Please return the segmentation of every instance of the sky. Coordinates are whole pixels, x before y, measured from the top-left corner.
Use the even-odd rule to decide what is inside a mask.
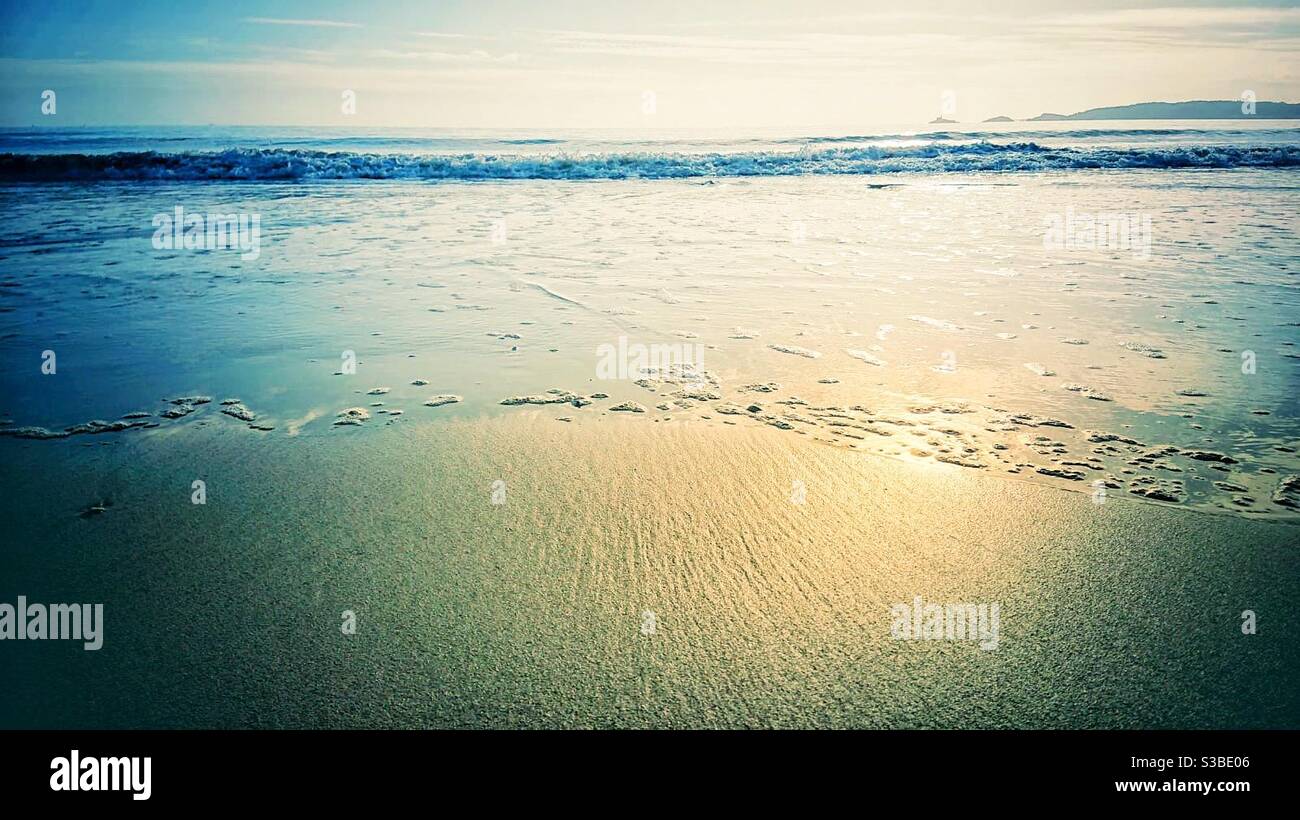
[[[1016,118],[1152,100],[1237,99],[1248,89],[1260,100],[1300,101],[1300,9],[1297,2],[1279,3],[1083,1],[809,0],[653,0],[477,0],[446,2],[299,0],[264,2],[0,0],[0,125],[188,124],[541,129],[616,129],[853,128],[926,122],[941,114],[965,123],[1003,114]],[[56,117],[41,116],[42,91],[56,92]]]

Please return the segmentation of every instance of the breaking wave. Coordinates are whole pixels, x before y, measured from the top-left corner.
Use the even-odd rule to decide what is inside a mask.
[[[218,152],[79,154],[0,154],[0,181],[205,181],[422,180],[588,180],[665,179],[813,175],[856,175],[905,173],[1030,172],[1108,169],[1211,169],[1300,167],[1300,146],[1187,145],[1166,147],[1046,147],[1033,142],[980,143],[845,147],[814,150],[719,153],[668,153],[646,152],[535,155],[359,153],[285,149],[232,149]]]

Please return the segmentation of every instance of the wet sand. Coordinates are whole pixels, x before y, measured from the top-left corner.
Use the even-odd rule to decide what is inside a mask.
[[[1099,505],[1089,495],[926,458],[898,460],[826,445],[770,425],[608,411],[610,407],[515,407],[492,417],[413,420],[418,404],[400,419],[334,427],[332,412],[294,436],[257,431],[207,405],[174,425],[45,441],[0,438],[7,546],[0,598],[105,603],[104,648],[91,653],[65,642],[13,642],[0,675],[2,726],[401,727],[1300,727],[1300,618],[1294,605],[1300,565],[1295,524],[1202,513],[1114,493]],[[940,602],[1000,603],[1002,633],[995,652],[964,642],[893,640],[889,607],[917,596]],[[1257,612],[1259,634],[1241,634],[1241,611]],[[207,504],[191,504],[193,480],[206,481]],[[357,614],[356,635],[339,630],[345,609]]]

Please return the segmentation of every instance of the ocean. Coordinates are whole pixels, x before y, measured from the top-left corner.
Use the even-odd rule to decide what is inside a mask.
[[[0,130],[0,153],[6,154],[0,176],[7,180],[60,181],[153,180],[194,181],[241,180],[605,180],[1061,170],[1291,168],[1300,164],[1295,128],[1282,121],[1233,121],[1200,121],[992,123],[960,130],[884,128],[862,135],[827,135],[769,130],[765,132],[667,131],[632,136],[625,132],[592,130],[560,135],[548,132],[443,131],[434,129],[383,129],[227,127],[34,128]]]
[[[1300,510],[1300,295],[1297,284],[1300,129],[1275,121],[1105,121],[878,128],[872,133],[575,133],[164,127],[0,130],[0,453],[4,527],[0,598],[105,604],[103,649],[28,641],[0,672],[0,726],[1300,727],[1297,587]],[[993,652],[970,642],[902,640],[890,630],[890,608],[916,599],[1000,606],[1002,633]],[[1247,609],[1265,626],[1242,633]]]

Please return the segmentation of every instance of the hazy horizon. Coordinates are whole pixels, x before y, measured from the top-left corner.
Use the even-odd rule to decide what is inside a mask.
[[[178,18],[175,5],[147,1],[126,9],[97,4],[4,2],[6,29],[0,36],[0,125],[208,125],[575,129],[848,128],[928,122],[940,114],[967,124],[1003,114],[1016,119],[1151,101],[1233,100],[1250,90],[1260,102],[1300,100],[1300,9],[1280,4],[1182,3],[1175,9],[1155,3],[1009,3],[976,12],[942,0],[898,6],[829,0],[798,4],[728,0],[617,8],[580,0],[535,7],[512,2],[450,3],[431,8],[404,2],[359,10],[348,3],[295,1],[190,7]],[[57,92],[57,117],[41,115],[44,90]],[[354,92],[354,113],[344,113],[344,92]]]

